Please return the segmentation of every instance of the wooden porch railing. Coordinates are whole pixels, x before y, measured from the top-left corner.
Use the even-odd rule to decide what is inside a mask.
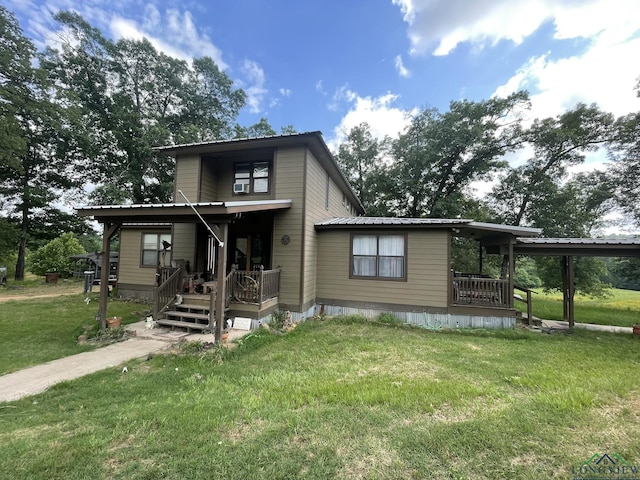
[[[158,319],[161,312],[176,298],[176,294],[181,291],[183,283],[183,271],[182,267],[169,268],[161,268],[158,273],[159,277],[158,281],[158,285],[154,287],[154,298],[153,315],[154,321]]]
[[[486,306],[493,307],[510,307],[509,281],[500,279],[459,276],[455,276],[453,280],[453,304],[458,305]]]
[[[234,270],[230,273],[227,286],[230,298],[232,302],[252,304],[260,305],[265,302],[271,299],[279,296],[280,269],[272,270],[246,271],[238,271]]]

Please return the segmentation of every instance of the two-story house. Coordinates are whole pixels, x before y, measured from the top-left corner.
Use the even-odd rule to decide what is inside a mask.
[[[319,132],[297,134],[160,147],[155,151],[175,157],[175,180],[174,203],[155,205],[125,205],[78,208],[79,215],[91,216],[105,225],[104,250],[109,251],[109,238],[120,231],[119,295],[153,299],[155,319],[166,325],[205,328],[213,327],[209,317],[213,311],[219,327],[225,317],[242,317],[263,320],[277,309],[290,311],[295,321],[322,311],[328,314],[359,312],[371,314],[389,311],[414,324],[436,323],[446,326],[512,326],[515,322],[513,299],[514,238],[539,235],[538,229],[481,223],[463,219],[389,218],[364,217],[364,208],[341,172]],[[479,273],[483,254],[499,254],[508,259],[509,267],[504,279],[490,279],[480,275],[457,275],[451,268],[451,236],[469,236],[480,242]],[[106,295],[101,308],[103,319],[106,314]]]

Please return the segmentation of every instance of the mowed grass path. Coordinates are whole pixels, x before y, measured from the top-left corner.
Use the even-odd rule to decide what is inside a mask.
[[[577,322],[631,327],[635,324],[640,324],[640,292],[636,291],[616,289],[611,289],[610,295],[605,298],[593,298],[581,295],[575,295],[575,317]],[[562,294],[557,292],[551,293],[544,293],[540,290],[537,294],[533,294],[533,313],[537,318],[552,320],[562,320],[563,313]],[[516,302],[516,307],[526,312],[526,305],[522,302]]]
[[[249,335],[230,353],[158,355],[146,361],[128,362],[128,374],[115,367],[53,388],[43,394],[0,407],[0,478],[27,479],[179,479],[416,478],[530,479],[575,477],[570,471],[597,453],[617,453],[631,465],[640,465],[640,340],[631,336],[578,331],[572,334],[549,335],[518,330],[433,332],[349,319],[309,320],[287,335],[279,336],[260,331]],[[183,350],[197,350],[193,344]]]

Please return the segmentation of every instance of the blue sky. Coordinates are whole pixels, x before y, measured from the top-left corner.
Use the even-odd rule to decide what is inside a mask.
[[[640,2],[633,0],[331,0],[316,2],[301,0],[211,0],[204,2],[164,0],[14,0],[4,5],[16,14],[26,35],[40,47],[55,41],[56,26],[50,16],[57,10],[75,10],[110,38],[147,36],[156,47],[180,58],[209,55],[250,95],[239,121],[248,126],[265,116],[276,129],[291,124],[299,131],[321,130],[330,146],[335,147],[347,130],[363,121],[369,122],[377,136],[395,135],[404,129],[412,112],[428,106],[445,110],[452,99],[479,100],[525,88],[532,94],[531,118],[560,114],[578,101],[597,104],[617,115],[640,110],[640,104],[633,89],[640,72],[637,61],[640,50]]]

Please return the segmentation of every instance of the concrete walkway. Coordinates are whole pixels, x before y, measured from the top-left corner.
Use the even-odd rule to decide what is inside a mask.
[[[126,326],[128,330],[135,332],[136,336],[128,340],[90,351],[66,357],[4,375],[0,377],[0,402],[7,402],[16,400],[45,391],[49,387],[63,381],[75,379],[94,372],[119,365],[129,360],[146,357],[150,354],[170,348],[173,343],[184,338],[190,341],[214,342],[214,334],[191,334],[171,332],[161,329],[146,330],[144,321]],[[246,331],[232,330],[230,334],[230,341],[247,333]]]
[[[594,331],[614,333],[620,333],[633,334],[633,328],[629,327],[602,325],[583,323],[578,323],[574,323],[574,328],[584,329]],[[568,322],[564,321],[542,320],[542,330],[568,330],[569,327]]]

